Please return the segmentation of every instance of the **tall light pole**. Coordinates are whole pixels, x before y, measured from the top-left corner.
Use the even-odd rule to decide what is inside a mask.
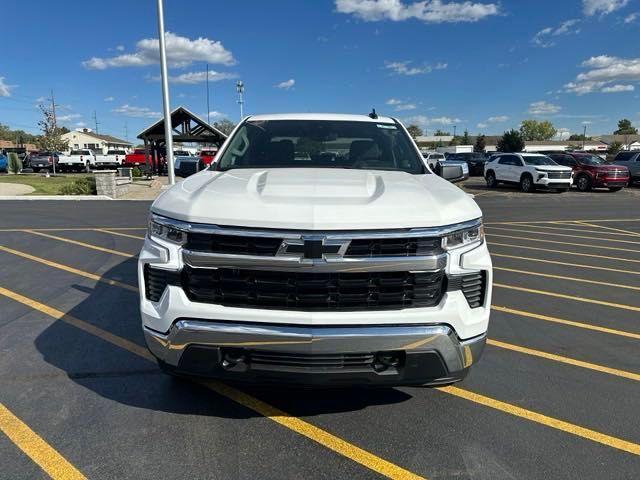
[[[210,112],[209,91],[209,66],[207,62],[206,69],[206,93],[207,113],[207,123],[210,124]]]
[[[238,95],[238,101],[237,101],[240,107],[240,120],[242,120],[244,116],[243,111],[243,106],[244,102],[243,98],[244,88],[244,84],[241,80],[237,80],[236,87]]]
[[[163,4],[163,0],[157,0],[158,18],[158,25],[159,43],[163,105],[165,136],[166,157],[168,173],[168,184],[171,185],[175,184],[172,131],[171,118],[169,95],[165,37],[164,21]]]
[[[458,126],[454,125],[454,140],[456,136],[456,131],[457,127]]]
[[[587,126],[585,123],[583,131],[583,135],[582,150],[585,151],[585,147],[586,135]]]

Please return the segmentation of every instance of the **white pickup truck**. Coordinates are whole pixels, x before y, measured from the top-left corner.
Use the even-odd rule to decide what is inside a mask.
[[[88,149],[82,149],[78,150],[72,150],[69,155],[59,159],[58,165],[62,171],[90,171],[91,167],[95,167],[96,157],[92,150]]]
[[[116,149],[112,150],[108,150],[106,154],[97,155],[95,159],[95,164],[97,168],[116,168],[121,166],[127,154],[126,150],[122,149]]]
[[[283,114],[246,117],[221,147],[216,164],[191,176],[160,195],[151,207],[148,232],[138,262],[142,326],[147,345],[165,372],[174,375],[214,377],[245,381],[322,385],[447,385],[461,380],[480,357],[486,341],[492,289],[492,263],[483,235],[482,212],[471,197],[427,168],[416,145],[400,122],[390,117],[333,114]]]

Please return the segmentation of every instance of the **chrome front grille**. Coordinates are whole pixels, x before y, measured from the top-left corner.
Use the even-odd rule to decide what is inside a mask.
[[[561,171],[557,172],[548,172],[548,178],[551,179],[570,179],[571,177],[571,172],[569,171]]]

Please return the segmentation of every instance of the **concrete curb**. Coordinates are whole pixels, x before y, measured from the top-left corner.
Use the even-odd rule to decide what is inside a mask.
[[[104,195],[34,195],[10,196],[6,196],[0,195],[0,200],[26,200],[31,201],[36,200],[73,200],[77,201],[84,200],[113,200],[109,197]]]

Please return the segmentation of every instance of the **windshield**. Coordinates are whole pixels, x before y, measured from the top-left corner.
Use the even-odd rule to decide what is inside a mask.
[[[538,156],[523,156],[524,161],[528,165],[538,166],[551,165],[555,166],[559,165],[547,156],[540,155]]]
[[[427,173],[410,139],[401,127],[395,124],[360,121],[303,120],[268,120],[266,121],[248,121],[238,129],[220,159],[217,169],[224,170],[239,168],[337,168],[404,171],[413,174],[422,174]]]
[[[86,155],[89,153],[85,150],[74,150],[70,152],[70,156],[75,156]]]
[[[578,159],[579,163],[586,165],[592,165],[592,166],[604,164],[606,163],[601,157],[594,155],[581,155],[576,158]]]

